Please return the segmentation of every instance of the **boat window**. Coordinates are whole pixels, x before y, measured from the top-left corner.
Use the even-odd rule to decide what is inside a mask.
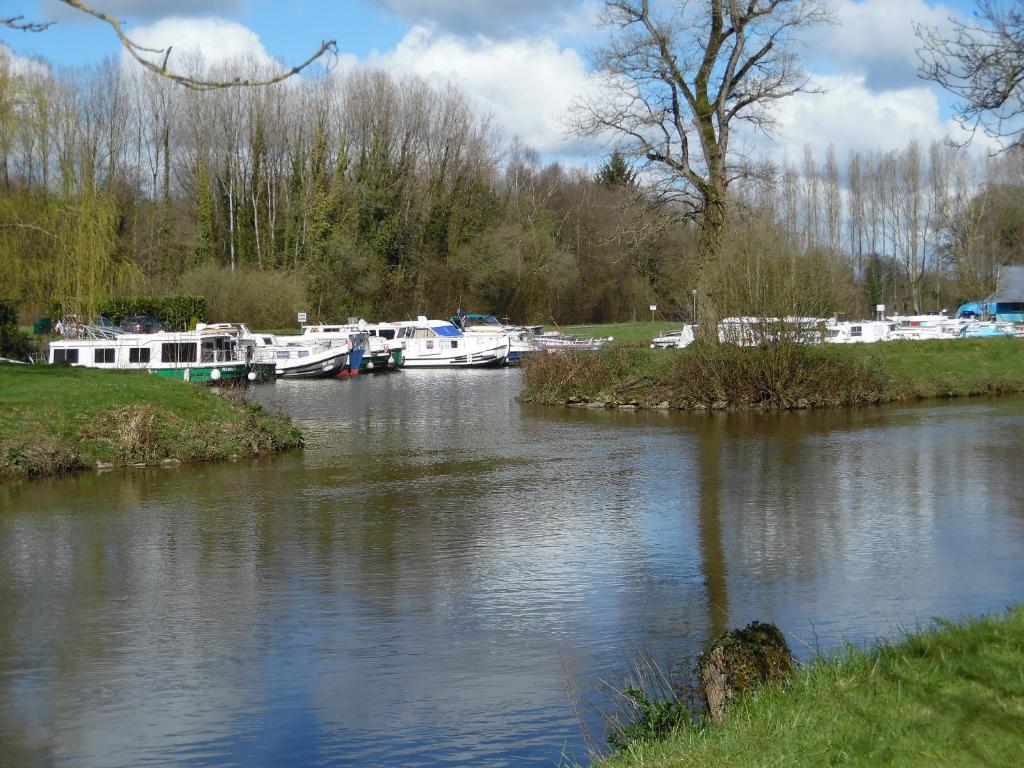
[[[273,343],[273,338],[269,336],[263,336],[262,338],[265,344],[270,345],[274,344]]]
[[[289,359],[289,352],[284,350],[279,350],[276,354],[277,359]]]
[[[114,364],[116,352],[114,348],[96,348],[94,351],[94,362],[97,364]]]
[[[453,340],[452,342],[451,340],[451,348],[455,349],[458,348],[458,342],[457,340]]]
[[[405,328],[400,328],[397,334],[397,338],[409,338],[410,334],[409,333],[409,329]]]
[[[863,333],[862,326],[851,326],[850,331],[852,336],[860,337]]]
[[[431,350],[434,348],[434,344],[433,340],[428,340],[426,343],[426,349]]]
[[[161,361],[165,363],[193,363],[197,361],[198,354],[197,345],[194,343],[163,343],[161,346]]]
[[[412,334],[412,338],[419,339],[432,338],[435,334],[431,329],[425,328],[415,328]]]
[[[150,354],[151,352],[149,348],[131,348],[129,351],[129,363],[150,363]]]
[[[391,329],[382,329],[374,333],[379,336],[386,339],[395,339],[395,331]]]
[[[79,350],[75,348],[61,349],[54,349],[54,363],[78,364],[79,360]]]
[[[452,337],[460,337],[462,334],[459,329],[451,325],[446,325],[442,326],[437,326],[432,329],[435,334],[439,336]]]
[[[837,338],[840,333],[838,329],[826,329],[826,338]]]

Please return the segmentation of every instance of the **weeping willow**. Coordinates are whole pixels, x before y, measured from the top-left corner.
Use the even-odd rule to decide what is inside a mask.
[[[142,272],[132,260],[119,255],[117,234],[118,214],[116,203],[111,194],[88,187],[74,197],[66,196],[54,210],[52,228],[55,249],[53,290],[52,299],[62,308],[62,313],[88,319],[95,317],[99,304],[111,294],[131,294],[136,292],[143,279]]]

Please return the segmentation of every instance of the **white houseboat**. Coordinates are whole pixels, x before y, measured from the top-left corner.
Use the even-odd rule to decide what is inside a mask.
[[[250,346],[240,343],[237,334],[222,330],[206,329],[187,332],[161,332],[149,334],[117,333],[107,329],[94,334],[85,329],[81,337],[49,342],[48,363],[111,370],[142,370],[165,377],[205,383],[273,378],[273,369],[255,360]]]
[[[414,321],[404,321],[390,325],[397,326],[396,339],[402,344],[406,368],[424,367],[467,368],[504,366],[507,362],[511,345],[508,335],[477,334],[465,335],[453,324],[444,320],[431,320],[421,315]]]

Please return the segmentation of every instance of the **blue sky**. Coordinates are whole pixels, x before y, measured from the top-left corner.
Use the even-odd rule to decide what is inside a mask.
[[[153,46],[172,43],[180,50],[194,44],[210,56],[257,49],[260,56],[292,64],[302,60],[325,39],[337,39],[344,65],[381,67],[398,75],[415,74],[436,83],[455,82],[508,134],[538,149],[545,158],[584,163],[601,152],[567,135],[565,114],[574,98],[587,89],[586,51],[600,7],[598,0],[230,0],[93,0],[93,4],[127,21],[129,32]],[[951,14],[969,14],[973,0],[832,0],[840,23],[810,38],[803,59],[827,94],[789,99],[780,111],[777,136],[770,142],[750,137],[760,152],[795,161],[808,144],[820,158],[831,143],[842,157],[850,149],[892,149],[915,139],[927,143],[952,133],[948,97],[917,79],[911,20],[942,26]],[[58,65],[90,63],[122,53],[112,30],[53,0],[0,0],[0,13],[59,22],[42,34],[26,34],[0,28],[0,41],[20,56],[41,56]]]

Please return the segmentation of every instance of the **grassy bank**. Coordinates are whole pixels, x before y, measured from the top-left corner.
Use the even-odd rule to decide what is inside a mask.
[[[734,702],[721,728],[702,723],[680,729],[668,741],[640,743],[598,765],[602,768],[684,768],[759,766],[815,767],[831,765],[872,766],[1020,766],[1024,758],[1024,606],[1001,615],[981,618],[912,634],[899,643],[882,645],[869,652],[851,649],[835,658],[818,660],[800,670],[792,682],[780,687],[767,687]]]
[[[785,345],[764,349],[721,346],[714,349],[696,346],[681,350],[651,350],[643,347],[611,346],[601,352],[532,356],[526,361],[524,399],[545,404],[602,403],[635,407],[710,408],[811,408],[890,402],[929,398],[1024,392],[1024,339],[986,339],[815,346]]]
[[[163,461],[198,462],[291,449],[302,444],[302,435],[286,417],[272,415],[257,406],[240,403],[202,387],[136,372],[114,372],[62,367],[22,366],[0,366],[0,478],[52,475],[105,465],[153,464]]]

